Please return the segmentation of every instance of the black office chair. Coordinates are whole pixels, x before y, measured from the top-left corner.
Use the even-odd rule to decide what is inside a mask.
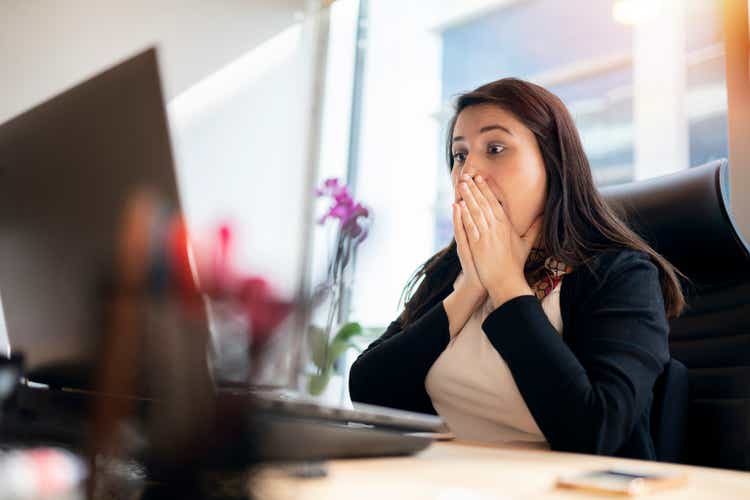
[[[683,286],[689,306],[680,318],[671,321],[670,348],[673,358],[655,385],[651,424],[657,455],[660,460],[750,470],[750,303],[750,250],[735,224],[729,208],[729,174],[727,160],[717,160],[704,165],[657,178],[602,189],[605,199],[651,245],[691,279]]]

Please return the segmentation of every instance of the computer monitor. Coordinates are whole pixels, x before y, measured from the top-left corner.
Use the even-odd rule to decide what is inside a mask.
[[[10,349],[24,354],[30,379],[38,382],[66,386],[87,386],[103,334],[99,304],[101,288],[113,270],[117,231],[125,200],[135,191],[147,185],[177,210],[180,205],[155,49],[150,49],[43,103],[0,126],[0,295]]]

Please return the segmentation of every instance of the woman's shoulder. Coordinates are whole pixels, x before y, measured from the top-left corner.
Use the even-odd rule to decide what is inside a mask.
[[[562,289],[560,305],[567,338],[573,344],[606,337],[620,343],[624,341],[648,346],[658,353],[659,359],[668,359],[667,341],[669,325],[665,309],[658,267],[647,252],[631,249],[619,249],[601,253],[590,260],[588,264],[576,268],[570,276],[571,280]]]
[[[651,260],[650,255],[644,251],[631,248],[614,248],[597,254],[592,257],[591,262],[596,269],[603,272],[608,271],[615,270],[621,267],[626,267],[636,263],[643,264],[650,264],[655,267]]]
[[[639,282],[647,281],[659,284],[659,270],[649,254],[644,251],[630,248],[616,248],[600,252],[590,257],[587,262],[578,266],[571,274],[570,278],[576,282],[579,293],[586,294],[594,294],[604,288],[610,288],[620,283],[630,282],[634,281]]]

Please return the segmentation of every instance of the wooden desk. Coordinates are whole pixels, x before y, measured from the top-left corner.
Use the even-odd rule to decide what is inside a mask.
[[[681,470],[688,473],[688,484],[680,488],[636,497],[661,500],[674,499],[750,499],[750,473],[733,471],[586,455],[492,447],[455,441],[436,443],[421,453],[412,457],[330,461],[327,465],[328,474],[326,478],[312,479],[291,478],[279,469],[269,468],[262,471],[254,481],[256,498],[276,500],[297,499],[320,499],[331,500],[344,499],[411,500],[568,499],[613,498],[607,496],[557,489],[554,485],[557,476],[608,467],[629,467],[652,471]]]

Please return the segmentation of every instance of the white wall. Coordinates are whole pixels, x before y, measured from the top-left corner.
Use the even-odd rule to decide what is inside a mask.
[[[295,293],[299,278],[305,223],[304,205],[308,179],[307,175],[312,63],[310,32],[306,24],[295,24],[175,98],[169,103],[169,114],[179,173],[179,184],[183,207],[191,227],[196,235],[214,234],[219,224],[229,222],[236,237],[236,263],[248,272],[262,274],[290,298]]]
[[[156,43],[160,45],[165,91],[168,99],[182,92],[200,80],[292,24],[297,13],[304,10],[305,0],[99,0],[0,0],[0,118],[1,122],[145,47]]]

